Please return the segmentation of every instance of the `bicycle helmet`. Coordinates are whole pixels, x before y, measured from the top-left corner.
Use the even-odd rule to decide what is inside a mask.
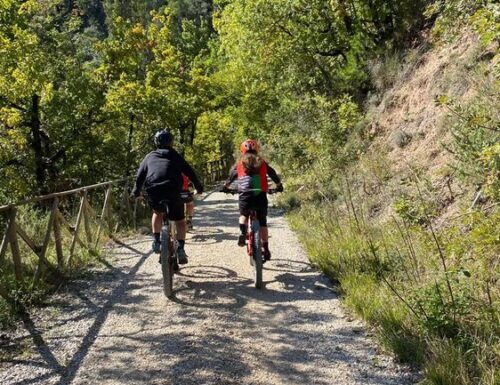
[[[258,143],[254,140],[250,139],[248,139],[241,143],[240,149],[242,154],[246,154],[247,152],[256,153],[254,154],[258,153],[259,147]]]
[[[160,130],[155,134],[154,138],[154,142],[157,148],[167,148],[172,143],[173,139],[173,135],[169,132],[165,130]]]

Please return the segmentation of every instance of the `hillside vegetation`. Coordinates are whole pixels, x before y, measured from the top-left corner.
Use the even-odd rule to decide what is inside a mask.
[[[346,305],[374,326],[383,346],[402,360],[424,369],[424,383],[438,385],[500,384],[499,298],[500,212],[500,6],[493,0],[352,0],[168,0],[118,2],[105,0],[55,1],[0,1],[0,203],[13,202],[23,197],[132,174],[143,155],[151,149],[151,138],[156,129],[166,127],[175,133],[178,147],[196,166],[232,153],[236,143],[249,136],[260,138],[265,156],[280,166],[287,191],[280,201],[315,263],[340,285]]]
[[[369,136],[368,144],[362,145],[355,161],[343,167],[312,174],[307,185],[302,177],[293,179],[299,193],[289,195],[287,205],[300,207],[291,212],[291,220],[312,255],[312,260],[341,285],[348,306],[375,326],[384,346],[396,353],[401,361],[423,365],[429,384],[498,384],[498,339],[500,223],[498,208],[498,84],[494,86],[495,61],[491,61],[491,47],[485,48],[474,34],[466,34],[457,42],[423,52],[421,46],[396,59],[390,58],[379,66],[398,65],[392,85],[371,96],[366,105],[364,134]],[[376,68],[374,80],[385,75]],[[331,178],[321,180],[326,171]]]

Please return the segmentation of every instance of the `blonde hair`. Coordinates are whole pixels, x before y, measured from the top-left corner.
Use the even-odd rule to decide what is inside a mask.
[[[264,161],[261,157],[256,154],[250,152],[244,153],[241,158],[241,162],[245,171],[246,175],[251,175],[258,174],[261,167],[264,162]]]

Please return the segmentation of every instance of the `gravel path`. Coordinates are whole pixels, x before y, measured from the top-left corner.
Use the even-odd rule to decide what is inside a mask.
[[[375,344],[366,334],[361,324],[344,315],[337,295],[330,289],[328,280],[310,266],[306,256],[282,216],[275,212],[269,219],[273,260],[265,265],[264,278],[266,288],[260,292],[253,287],[252,271],[243,250],[237,247],[237,199],[216,192],[197,204],[194,233],[188,238],[186,249],[191,260],[175,281],[175,298],[169,302],[162,294],[160,267],[155,256],[149,253],[150,238],[129,240],[108,252],[106,266],[73,283],[51,299],[49,305],[24,320],[25,329],[16,336],[14,343],[25,347],[16,359],[0,365],[0,383],[4,385],[39,384],[152,384],[207,385],[316,384],[320,385],[383,384],[391,385],[412,383],[412,373],[378,352]]]

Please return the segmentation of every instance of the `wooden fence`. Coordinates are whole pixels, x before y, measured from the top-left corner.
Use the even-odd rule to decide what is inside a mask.
[[[202,182],[207,188],[212,187],[218,182],[220,182],[228,178],[230,169],[232,165],[233,159],[230,157],[224,157],[219,160],[208,162],[204,165],[202,172]]]
[[[130,200],[130,178],[97,184],[63,192],[55,193],[26,200],[14,205],[0,206],[0,214],[6,224],[2,241],[0,245],[0,265],[3,269],[12,266],[14,276],[17,281],[22,281],[28,278],[32,286],[36,285],[45,270],[49,271],[57,277],[63,278],[71,272],[72,263],[77,247],[90,251],[98,251],[103,232],[111,239],[123,227],[136,227],[138,217],[137,212],[140,202]],[[42,212],[47,213],[46,227],[43,234],[29,234],[18,219],[18,213],[20,206],[29,206],[42,207]],[[25,261],[29,258],[30,254],[36,257],[38,266],[31,277],[26,277],[27,270]],[[0,284],[0,295],[10,301],[7,288]],[[77,203],[76,217],[71,216],[70,202]],[[11,264],[5,258],[9,248],[10,248]],[[52,258],[48,256],[49,245],[51,246]],[[21,246],[30,252],[21,253]],[[64,232],[70,236],[64,238]],[[96,210],[100,211],[99,215]]]

